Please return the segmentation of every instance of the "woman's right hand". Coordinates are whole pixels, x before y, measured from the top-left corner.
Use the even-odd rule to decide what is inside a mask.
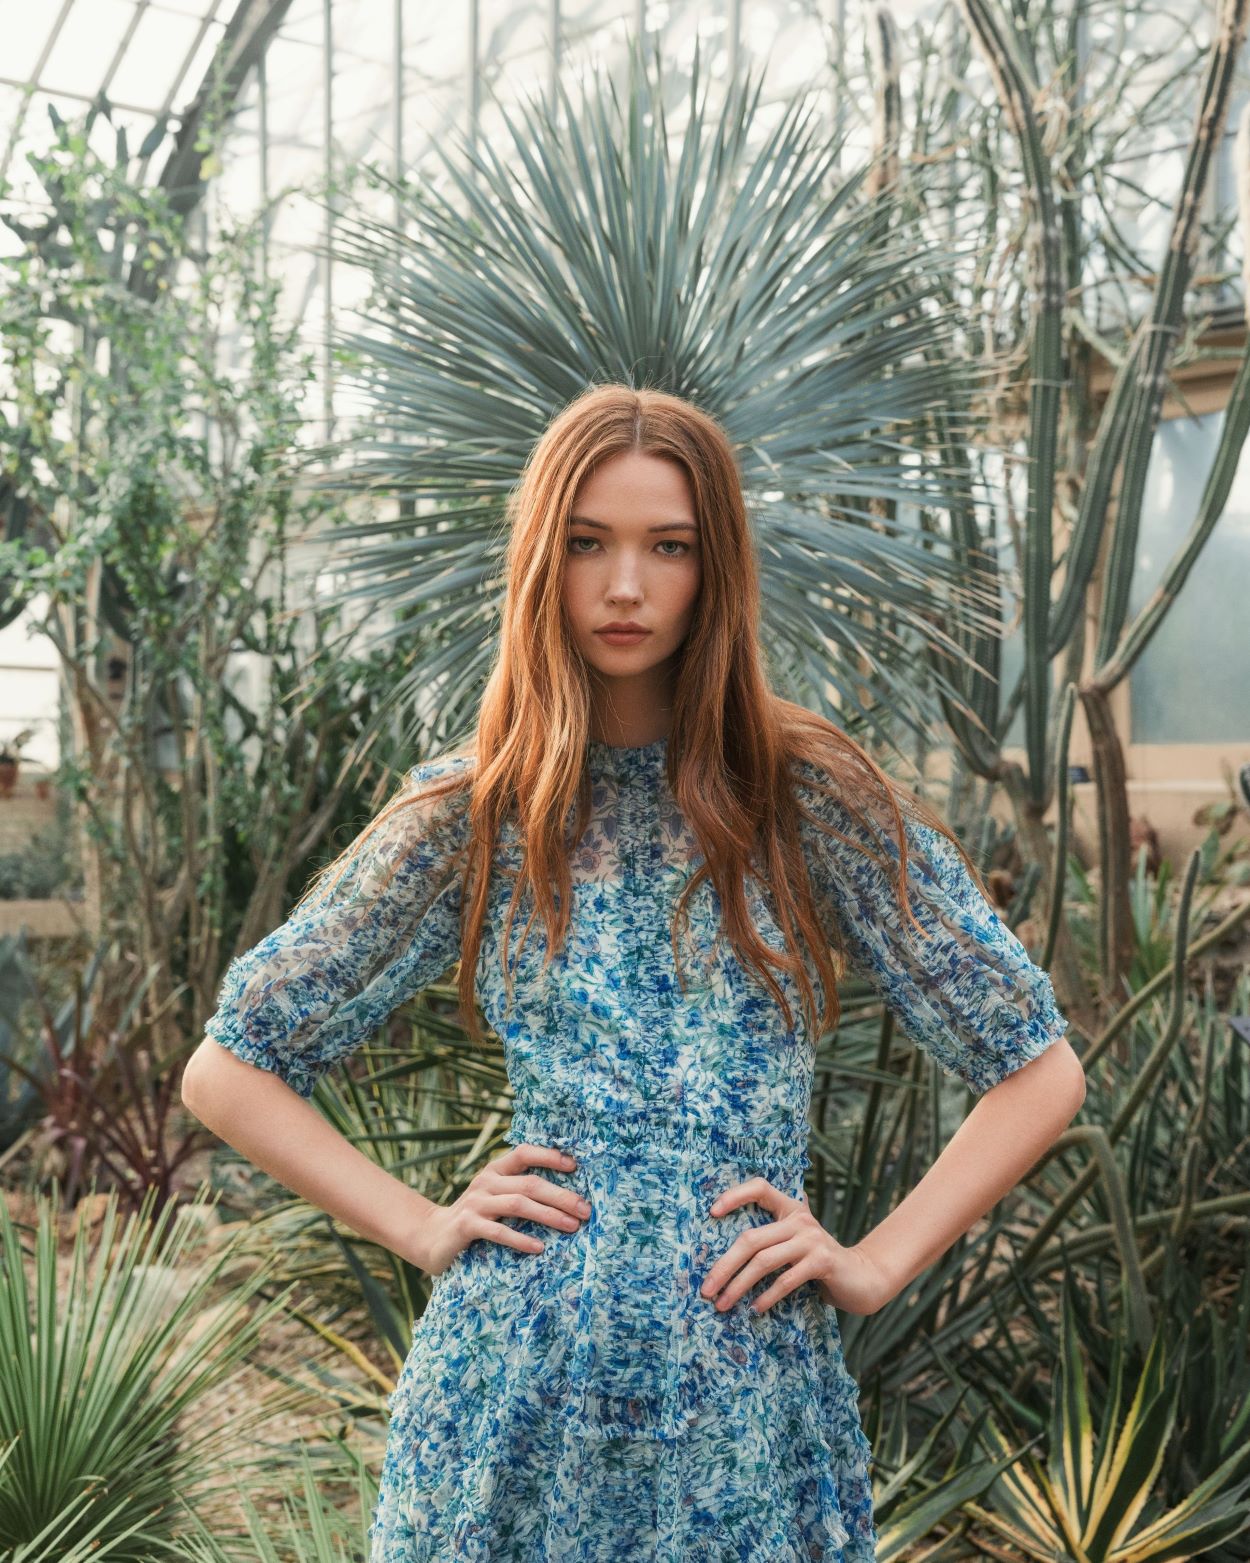
[[[422,1224],[420,1268],[437,1276],[474,1240],[481,1237],[529,1252],[539,1252],[545,1244],[504,1224],[500,1217],[515,1216],[546,1223],[566,1231],[575,1231],[590,1210],[576,1190],[561,1187],[524,1169],[532,1165],[544,1165],[567,1171],[577,1166],[574,1158],[557,1148],[522,1143],[511,1147],[481,1169],[451,1206],[435,1206]]]

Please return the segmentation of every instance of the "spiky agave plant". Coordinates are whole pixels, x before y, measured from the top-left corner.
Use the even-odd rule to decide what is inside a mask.
[[[1183,1359],[1188,1348],[1187,1330],[1172,1343],[1173,1320],[1161,1316],[1131,1392],[1126,1379],[1130,1332],[1121,1327],[1114,1336],[1107,1400],[1099,1425],[1095,1427],[1075,1316],[1074,1279],[1065,1273],[1060,1355],[1051,1407],[1048,1448],[1044,1460],[1030,1449],[1001,1474],[991,1492],[991,1508],[969,1503],[964,1511],[1025,1555],[1045,1563],[1068,1559],[1079,1563],[1180,1563],[1221,1545],[1250,1528],[1250,1445],[1234,1438],[1230,1452],[1181,1501],[1165,1511],[1153,1494],[1174,1428]],[[985,1436],[1005,1454],[1009,1439],[991,1418],[985,1424]]]
[[[80,1555],[138,1562],[178,1556],[175,1537],[186,1521],[179,1499],[202,1497],[238,1464],[248,1430],[311,1398],[307,1388],[290,1383],[240,1405],[228,1421],[197,1427],[196,1402],[234,1375],[270,1319],[285,1307],[287,1291],[256,1303],[257,1292],[268,1283],[272,1258],[245,1259],[240,1247],[247,1230],[202,1258],[187,1257],[198,1213],[168,1203],[153,1216],[150,1198],[118,1233],[118,1196],[107,1195],[93,1252],[88,1252],[89,1223],[78,1221],[63,1281],[58,1243],[61,1192],[55,1183],[50,1195],[40,1194],[31,1252],[4,1202],[0,1208],[0,1447],[12,1441],[0,1471],[0,1555],[61,1562]]]
[[[507,497],[548,420],[588,385],[614,380],[688,396],[721,421],[734,441],[759,542],[765,624],[777,679],[790,697],[830,711],[845,725],[890,714],[920,734],[937,710],[917,667],[923,647],[945,650],[931,684],[959,699],[940,669],[967,660],[958,630],[997,624],[997,590],[976,586],[958,538],[943,536],[933,517],[970,508],[971,483],[959,457],[986,414],[975,409],[975,391],[993,368],[966,346],[964,318],[948,296],[952,254],[927,247],[894,192],[865,193],[867,168],[841,173],[842,144],[825,124],[821,94],[759,109],[762,75],[740,77],[710,106],[695,53],[684,127],[669,128],[681,82],[649,70],[635,48],[623,93],[609,71],[583,84],[579,106],[565,92],[500,109],[510,146],[461,143],[397,193],[403,226],[357,212],[340,217],[335,256],[372,279],[371,298],[338,333],[344,400],[355,412],[344,439],[324,452],[340,463],[335,482],[359,493],[386,493],[426,506],[335,530],[328,563],[348,581],[336,595],[368,609],[411,649],[387,708],[420,695],[440,738],[460,731],[473,712],[490,664]]]

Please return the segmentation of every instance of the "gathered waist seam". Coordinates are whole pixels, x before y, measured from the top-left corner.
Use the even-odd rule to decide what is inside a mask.
[[[782,1178],[799,1178],[811,1163],[806,1147],[806,1125],[802,1136],[787,1139],[771,1132],[759,1132],[727,1127],[710,1120],[652,1112],[625,1111],[593,1114],[578,1106],[518,1104],[505,1137],[510,1143],[543,1143],[577,1154],[616,1154],[640,1151],[683,1153],[700,1150],[739,1160],[758,1162]]]

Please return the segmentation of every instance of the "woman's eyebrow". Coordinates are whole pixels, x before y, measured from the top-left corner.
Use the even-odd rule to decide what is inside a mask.
[[[682,519],[676,519],[652,525],[648,529],[649,533],[678,528],[693,530],[697,531],[697,524],[691,521]],[[594,519],[573,514],[569,519],[570,525],[576,524],[611,531],[610,525]]]

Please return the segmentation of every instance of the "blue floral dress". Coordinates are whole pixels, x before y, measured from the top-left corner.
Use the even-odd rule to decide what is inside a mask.
[[[774,1218],[754,1203],[713,1218],[708,1208],[721,1190],[760,1174],[792,1198],[803,1192],[814,1053],[792,977],[778,974],[797,1015],[795,1028],[717,935],[719,897],[706,881],[692,899],[690,928],[678,930],[688,991],[680,991],[669,935],[673,902],[700,855],[666,780],[667,739],[641,746],[588,745],[594,816],[571,861],[575,889],[567,938],[545,972],[540,919],[521,950],[509,1010],[498,942],[520,848],[504,830],[477,976],[477,997],[502,1042],[516,1106],[507,1139],[569,1149],[576,1169],[536,1168],[540,1176],[584,1195],[592,1214],[572,1233],[521,1217],[508,1222],[545,1242],[537,1254],[477,1238],[437,1277],[392,1397],[386,1454],[370,1529],[371,1563],[530,1563],[550,1559],[611,1563],[868,1563],[876,1554],[870,1453],[834,1310],[807,1281],[759,1315],[750,1305],[777,1277],[766,1275],[723,1313],[698,1288],[739,1233]],[[318,897],[229,965],[207,1035],[309,1096],[321,1075],[459,957],[458,853],[468,826],[463,807],[438,800],[400,830],[385,830],[348,881]],[[906,1034],[978,1094],[1041,1052],[1066,1029],[1048,978],[972,885],[957,855],[940,834],[909,820],[909,869],[926,902],[915,911],[934,936],[921,946],[902,940],[893,884],[860,853],[804,822],[805,851],[819,904],[840,923],[854,967],[888,1003]],[[749,876],[747,898],[763,938],[783,949],[767,888]],[[805,787],[804,802],[853,838],[854,823],[837,802]],[[414,769],[417,783],[472,760],[448,755]],[[380,900],[365,897],[373,874],[399,864]],[[520,900],[510,960],[532,902]]]

